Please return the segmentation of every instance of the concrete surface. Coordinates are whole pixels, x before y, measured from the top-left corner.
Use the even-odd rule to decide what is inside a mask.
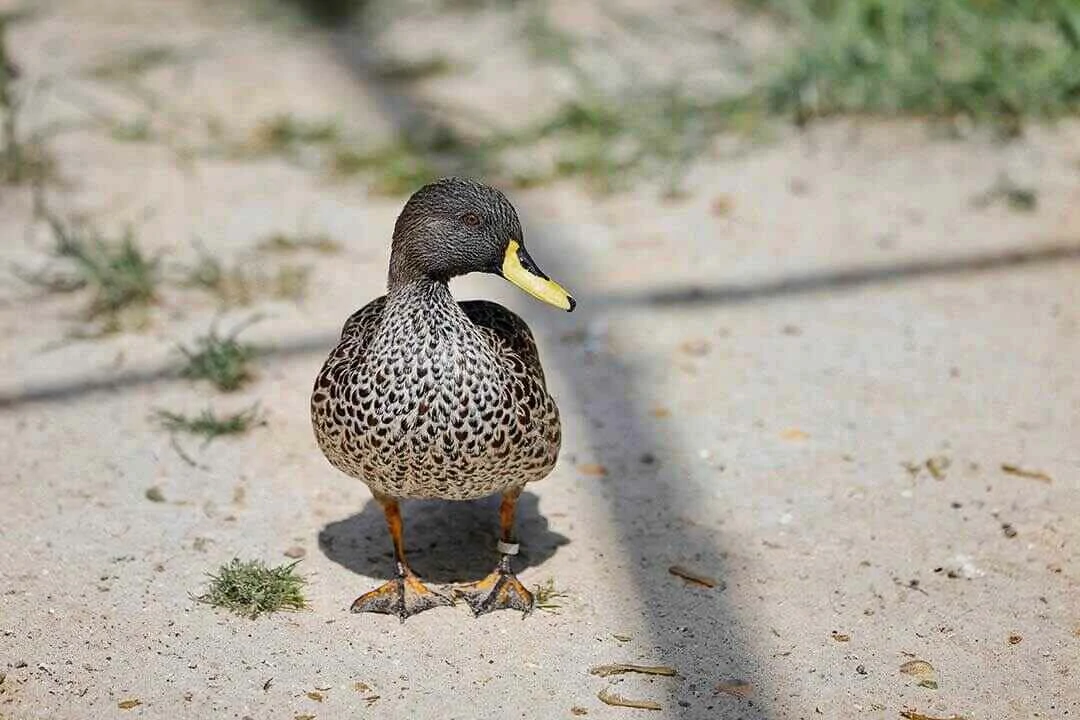
[[[664,202],[652,186],[610,198],[590,197],[574,182],[514,194],[536,260],[577,295],[575,315],[553,313],[491,277],[457,283],[459,297],[493,296],[532,322],[565,420],[565,450],[557,472],[524,496],[522,581],[554,583],[568,594],[560,611],[470,617],[465,607],[434,610],[409,620],[349,615],[348,604],[390,572],[389,542],[366,488],[331,469],[315,448],[306,411],[310,384],[345,316],[382,290],[391,225],[403,199],[368,196],[362,180],[332,184],[311,170],[278,160],[179,159],[168,146],[113,142],[99,129],[68,131],[51,142],[68,185],[52,201],[111,229],[135,222],[141,240],[173,261],[191,261],[193,237],[228,258],[275,230],[326,232],[345,246],[340,256],[303,255],[314,270],[312,292],[303,303],[268,302],[220,316],[212,300],[169,287],[143,328],[95,340],[67,341],[86,296],[47,296],[12,279],[2,284],[0,408],[0,718],[560,718],[896,718],[906,708],[937,718],[1073,718],[1080,714],[1080,127],[1038,130],[1012,144],[934,139],[925,127],[844,122],[786,136],[742,154],[705,158],[690,172],[688,199]],[[384,132],[393,122],[325,37],[209,10],[206,3],[77,2],[49,7],[10,35],[16,58],[39,82],[37,122],[84,115],[87,104],[129,117],[138,102],[79,73],[108,52],[152,42],[194,48],[191,63],[155,70],[147,79],[179,114],[167,122],[180,142],[200,116],[223,117],[238,132],[268,114],[338,115],[365,132]],[[479,578],[494,560],[495,511],[489,503],[406,505],[406,540],[418,572],[436,582]],[[234,556],[280,562],[292,546],[302,546],[310,611],[246,620],[194,602],[211,572]],[[264,347],[257,382],[232,397],[175,377],[176,347],[217,322],[229,329],[255,312],[265,316],[244,334]],[[187,463],[148,418],[152,410],[238,409],[256,400],[266,410],[269,424],[238,440],[178,441],[197,465]],[[25,190],[4,187],[0,199],[3,262],[36,266],[48,245]],[[1039,193],[1035,213],[971,204],[1004,172]],[[590,667],[617,662],[671,665],[675,678],[590,675]],[[661,703],[661,712],[606,706],[596,695],[602,690]],[[937,690],[898,670],[912,658],[930,662],[938,674]],[[676,564],[718,580],[712,589],[686,583],[667,571]],[[1004,473],[1002,463],[1044,472],[1048,482]],[[146,499],[150,486],[159,486],[167,502]]]

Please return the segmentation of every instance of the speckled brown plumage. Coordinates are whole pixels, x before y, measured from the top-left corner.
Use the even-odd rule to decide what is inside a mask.
[[[311,412],[319,447],[336,468],[365,482],[374,491],[397,498],[436,498],[463,500],[486,496],[545,477],[556,464],[561,438],[558,410],[547,390],[535,343],[526,323],[503,306],[487,301],[454,302],[445,283],[419,280],[375,300],[351,316],[345,324],[340,341],[317,377],[312,398]]]

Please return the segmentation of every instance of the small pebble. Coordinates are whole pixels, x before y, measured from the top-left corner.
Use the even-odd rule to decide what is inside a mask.
[[[284,552],[285,556],[292,559],[298,559],[302,558],[306,556],[306,552],[305,548],[298,546],[293,546],[289,548]]]

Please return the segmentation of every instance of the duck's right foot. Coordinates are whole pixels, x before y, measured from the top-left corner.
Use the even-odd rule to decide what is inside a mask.
[[[429,588],[414,574],[408,571],[400,572],[396,577],[377,588],[358,597],[351,606],[351,612],[356,613],[366,612],[395,615],[403,622],[408,617],[435,607],[453,605],[455,601],[450,597]]]

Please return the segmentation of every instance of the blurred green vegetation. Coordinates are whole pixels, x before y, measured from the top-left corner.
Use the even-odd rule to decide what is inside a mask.
[[[1024,117],[1053,118],[1080,111],[1080,0],[744,0],[748,5],[771,12],[790,23],[801,40],[761,89],[770,111],[793,114],[799,121],[840,114],[909,115],[939,118],[960,116],[1017,127]]]
[[[330,124],[302,125],[286,116],[264,126],[253,147],[293,158],[314,158],[335,178],[367,175],[375,192],[399,195],[444,173],[486,176],[497,182],[528,186],[565,178],[581,179],[597,192],[617,191],[651,178],[669,196],[679,196],[685,171],[696,159],[713,152],[715,136],[725,133],[758,138],[778,120],[802,125],[817,119],[848,115],[921,118],[957,132],[972,124],[993,128],[1002,138],[1020,134],[1028,121],[1057,119],[1080,112],[1080,0],[729,0],[742,10],[771,20],[782,33],[776,53],[756,60],[740,91],[691,89],[679,79],[661,79],[623,56],[619,42],[589,36],[570,23],[554,3],[540,0],[275,0],[281,8],[299,10],[309,23],[353,28],[378,48],[377,35],[397,18],[421,12],[429,19],[484,11],[506,13],[509,30],[534,61],[562,73],[574,89],[549,113],[517,128],[464,133],[447,120],[450,109],[433,102],[391,141],[374,147],[350,138]],[[605,17],[646,41],[662,29],[668,38],[692,30],[677,16],[657,6],[625,10],[600,2],[591,4]],[[408,95],[407,83],[457,71],[460,66],[437,54],[423,61],[377,56],[371,74],[400,95]],[[697,42],[715,42],[719,53],[723,40],[699,34]],[[515,151],[529,154],[528,162],[515,162]],[[606,53],[615,65],[593,62]]]

